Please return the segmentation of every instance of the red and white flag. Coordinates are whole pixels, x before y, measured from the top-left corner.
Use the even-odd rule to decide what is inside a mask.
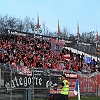
[[[98,30],[96,30],[96,42],[98,42]]]
[[[58,22],[58,36],[60,34],[60,30],[59,19]]]
[[[70,59],[70,54],[66,54],[65,56],[64,54],[64,59],[69,61]]]

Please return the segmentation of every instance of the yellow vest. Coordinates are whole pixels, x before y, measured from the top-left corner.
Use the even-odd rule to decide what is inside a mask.
[[[64,85],[61,90],[61,94],[66,95],[68,95],[69,91],[69,85],[65,83],[69,81],[65,80],[61,81],[65,84]]]

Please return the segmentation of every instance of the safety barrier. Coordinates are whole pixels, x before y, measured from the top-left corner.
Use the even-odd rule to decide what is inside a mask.
[[[66,73],[65,74],[69,82],[70,88],[69,97],[75,97],[76,95],[75,96],[73,92],[75,85],[76,80],[78,77],[80,84],[80,91],[82,96],[89,95],[100,96],[100,82],[99,77],[100,79],[100,73],[98,72],[93,73],[89,74],[83,74],[79,72],[76,72],[65,70],[63,72],[61,71],[57,71],[50,69],[41,69],[39,68],[35,69],[31,69],[32,73],[32,75],[24,75],[16,73],[13,73],[13,71],[10,67],[9,70],[4,70],[0,69],[0,100],[31,100],[35,98],[44,98],[48,97],[48,94],[60,94],[60,91],[57,90],[58,85],[60,85],[61,81],[61,77],[62,73]]]

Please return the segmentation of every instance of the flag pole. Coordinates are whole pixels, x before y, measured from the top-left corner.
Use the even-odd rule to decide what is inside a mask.
[[[77,22],[77,55],[78,53],[78,48],[79,36],[79,24]]]
[[[37,15],[37,35],[38,33],[38,22],[39,18],[38,17],[38,12]]]
[[[96,26],[96,49],[98,49],[98,30],[97,30],[97,26]],[[98,61],[98,53],[97,53],[97,61]],[[97,51],[97,52],[99,52]]]
[[[59,41],[60,30],[59,19],[58,20],[58,43]]]
[[[37,12],[37,34],[38,34],[40,26],[40,22],[39,17]]]
[[[79,83],[78,86],[78,100],[80,100],[80,92]]]
[[[79,79],[76,79],[76,84],[74,90],[74,94],[77,95],[78,95],[78,100],[80,100],[80,92],[79,83]]]

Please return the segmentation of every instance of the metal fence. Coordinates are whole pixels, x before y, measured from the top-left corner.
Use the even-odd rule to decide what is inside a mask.
[[[5,69],[7,70],[2,69],[3,64],[0,68],[0,100],[33,100],[35,98],[48,98],[48,95],[50,92],[51,87],[55,92],[57,89],[58,85],[60,85],[61,81],[61,76],[63,72],[61,71],[57,71],[50,69],[31,69],[32,71],[32,75],[24,75],[12,72],[14,70],[9,67]],[[95,84],[96,76],[96,74],[92,74],[90,75],[86,74],[82,74],[78,76],[76,76],[80,73],[70,71],[69,74],[67,74],[70,86],[70,90],[73,91],[75,84],[76,78],[79,78],[80,80],[80,87],[81,95],[83,96],[87,95],[90,96],[98,96],[98,85]],[[92,75],[92,79],[91,77]]]
[[[8,70],[8,68],[5,70],[0,69],[0,74],[1,72],[0,77],[0,100],[33,100],[35,98],[48,98],[48,94],[51,86],[52,87],[54,88],[52,89],[57,89],[58,84],[60,84],[61,80],[61,76],[62,72],[55,71],[48,69],[49,70],[41,69],[32,69],[32,75],[24,75],[13,73],[13,71],[10,67]]]

